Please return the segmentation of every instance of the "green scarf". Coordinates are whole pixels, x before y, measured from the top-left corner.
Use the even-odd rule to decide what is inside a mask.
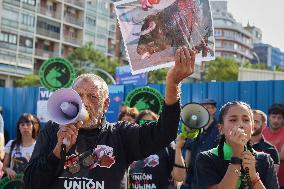
[[[225,141],[223,148],[224,156],[224,160],[230,160],[232,156],[232,149],[230,145],[228,145]],[[218,147],[214,148],[210,150],[214,155],[218,156]],[[239,189],[241,184],[241,179],[239,176],[237,184],[236,189]]]

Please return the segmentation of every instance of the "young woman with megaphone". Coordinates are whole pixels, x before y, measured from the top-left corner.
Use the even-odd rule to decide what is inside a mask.
[[[242,189],[278,189],[279,187],[274,167],[273,159],[267,154],[254,151],[251,146],[249,141],[250,141],[253,128],[253,114],[249,105],[239,101],[234,101],[226,104],[221,108],[218,123],[222,137],[217,148],[206,151],[199,154],[196,160],[197,185],[199,189],[235,189],[233,188]]]

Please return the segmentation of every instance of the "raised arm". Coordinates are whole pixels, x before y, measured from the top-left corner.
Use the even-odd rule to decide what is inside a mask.
[[[195,58],[195,54],[192,50],[185,48],[187,47],[182,47],[177,50],[175,56],[175,63],[174,67],[170,69],[167,75],[166,82],[166,88],[165,101],[166,105],[171,105],[177,102],[180,98],[180,82],[184,79],[191,75],[194,71]]]
[[[123,130],[122,134],[125,146],[129,149],[126,151],[131,151],[131,155],[126,154],[130,163],[135,160],[143,158],[155,153],[156,153],[164,147],[166,147],[171,141],[175,140],[179,124],[180,116],[180,105],[179,101],[180,97],[180,84],[182,80],[189,76],[193,73],[195,60],[195,55],[194,51],[190,50],[185,47],[181,47],[176,52],[175,59],[176,59],[174,67],[170,69],[167,75],[166,82],[166,90],[164,107],[157,124],[153,124],[141,125],[141,127],[130,127]]]

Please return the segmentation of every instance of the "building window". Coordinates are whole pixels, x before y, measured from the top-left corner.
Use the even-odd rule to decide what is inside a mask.
[[[23,3],[35,6],[35,0],[21,0]]]
[[[17,42],[17,36],[13,34],[5,33],[0,33],[0,41],[3,42],[14,44],[18,43]]]
[[[34,16],[26,14],[23,13],[21,18],[21,22],[23,25],[32,26],[33,28],[34,24]]]
[[[217,38],[218,37],[222,36],[222,31],[217,29],[215,31],[214,29],[214,34]]]
[[[86,21],[87,25],[89,25],[93,27],[97,26],[96,25],[96,19],[88,17],[86,17]]]
[[[0,87],[5,87],[5,80],[4,79],[0,79]]]
[[[20,46],[31,48],[33,47],[33,40],[31,38],[23,37],[25,36],[20,36]]]
[[[222,45],[221,41],[215,41],[215,47],[217,48],[221,48],[222,46]]]
[[[5,10],[8,9],[8,8],[4,7],[6,8],[2,10],[1,15],[6,18],[12,20],[16,20],[14,21],[18,20],[18,16],[19,14],[18,13],[13,11],[14,10],[10,10],[10,7],[9,10]]]

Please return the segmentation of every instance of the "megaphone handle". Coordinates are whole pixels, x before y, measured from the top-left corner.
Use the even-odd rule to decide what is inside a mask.
[[[63,162],[63,166],[66,161],[66,144],[63,143],[61,146],[61,154],[60,152],[61,159],[64,163]]]

